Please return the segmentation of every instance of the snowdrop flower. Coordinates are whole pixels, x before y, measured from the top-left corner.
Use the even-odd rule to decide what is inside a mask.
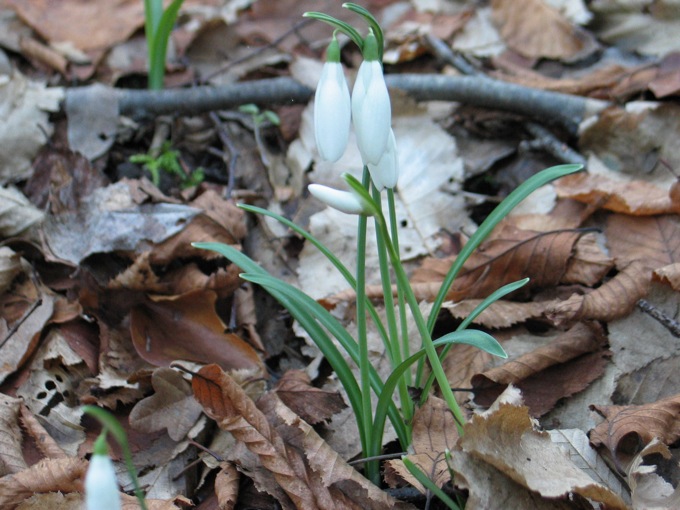
[[[121,510],[121,503],[117,480],[113,463],[108,455],[105,436],[101,434],[94,444],[94,452],[89,464],[85,480],[85,506],[86,510]]]
[[[390,129],[388,141],[386,149],[377,165],[367,164],[374,186],[380,191],[386,188],[395,188],[398,178],[398,162],[395,137],[392,129]]]
[[[351,107],[354,127],[360,152],[365,165],[372,164],[377,166],[387,147],[391,125],[391,106],[388,91],[385,82],[381,63],[378,57],[377,39],[370,31],[365,40],[363,51],[365,59],[360,66],[352,92]]]
[[[342,156],[348,143],[351,115],[351,107],[349,90],[340,61],[340,50],[338,42],[334,35],[328,47],[327,56],[315,94],[314,121],[316,144],[321,158],[327,161],[335,162]]]
[[[310,184],[308,188],[311,194],[319,200],[331,207],[347,214],[368,215],[372,215],[372,207],[359,195],[352,191],[343,191],[317,184]]]

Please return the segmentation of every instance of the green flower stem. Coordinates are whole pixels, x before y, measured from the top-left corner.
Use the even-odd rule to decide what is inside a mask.
[[[363,48],[363,39],[359,32],[353,27],[347,23],[327,14],[313,11],[303,13],[303,17],[315,19],[326,23],[345,34],[361,49]]]
[[[403,455],[402,460],[405,466],[412,475],[429,491],[433,492],[450,510],[458,510],[461,508],[440,488],[414,463],[407,457]]]
[[[99,421],[107,433],[111,433],[122,450],[127,469],[134,486],[134,491],[142,510],[147,510],[144,494],[141,488],[135,467],[132,458],[131,452],[125,431],[116,418],[108,412],[98,407],[90,405],[82,406],[83,412],[93,417]]]
[[[386,245],[389,239],[385,240],[383,237],[383,233],[380,228],[376,228],[376,240],[382,287],[384,300],[385,312],[389,333],[389,341],[386,347],[389,354],[392,368],[400,365],[403,360],[399,338],[399,334],[395,309],[394,299],[392,291],[392,280],[390,274],[389,259],[387,254]],[[405,379],[401,379],[399,386],[399,394],[403,416],[405,423],[410,423],[412,416],[412,404],[408,392],[408,387]],[[382,207],[380,191],[373,187],[372,191],[374,200],[379,207]]]
[[[452,391],[432,341],[431,335],[409,282],[407,275],[391,242],[386,242],[386,244],[397,280],[397,285],[403,288],[406,300],[410,308],[421,338],[422,344],[431,366],[432,371],[440,387],[444,399],[455,418],[459,432],[462,436],[462,425],[465,419]],[[377,224],[383,231],[384,238],[389,239],[384,215],[380,214],[375,217],[379,220]]]
[[[384,42],[384,37],[382,29],[380,25],[373,15],[365,8],[355,3],[348,2],[341,5],[343,7],[363,17],[373,32],[377,40],[379,55],[379,60],[382,64]]]
[[[344,278],[352,289],[356,292],[357,287],[355,277],[344,264],[322,243],[310,233],[305,230],[286,218],[271,211],[255,206],[243,204],[239,204],[238,207],[246,211],[256,214],[260,214],[275,219],[300,235],[308,241],[324,255],[334,266]],[[366,302],[366,307],[379,332],[384,343],[387,345],[388,339],[387,332],[379,317],[375,308],[371,302],[367,297]]]
[[[371,365],[369,356],[366,314],[366,276],[365,271],[366,261],[367,217],[362,215],[358,218],[357,237],[356,293],[357,297],[356,305],[357,319],[357,336],[359,351],[360,384],[362,396],[362,413],[363,429],[368,432],[372,424],[372,410],[370,376],[370,369]],[[372,461],[365,464],[367,477],[378,485],[380,478],[378,461]],[[364,165],[362,184],[366,190],[371,182],[368,168]],[[368,447],[364,450],[364,456],[369,458],[370,454]]]

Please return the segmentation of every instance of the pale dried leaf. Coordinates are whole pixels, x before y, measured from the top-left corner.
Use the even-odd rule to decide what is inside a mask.
[[[643,465],[645,456],[659,454],[667,459],[671,457],[671,453],[666,445],[661,442],[658,438],[654,438],[650,443],[635,456],[627,471],[627,480],[632,492],[633,510],[668,510],[680,507],[680,486],[675,488],[655,472],[656,466],[652,465]]]
[[[11,285],[14,279],[21,271],[21,257],[11,249],[3,245],[0,249],[0,294],[4,293]]]
[[[475,416],[466,424],[464,434],[460,442],[462,450],[491,465],[519,484],[547,498],[562,498],[574,493],[600,503],[612,509],[626,510],[627,506],[622,499],[608,488],[596,482],[576,467],[560,449],[552,443],[548,432],[539,432],[529,416],[527,408],[508,405],[501,405],[497,412],[485,417]]]
[[[88,464],[85,460],[74,458],[64,458],[62,459],[48,459],[42,460],[26,469],[17,473],[0,478],[0,508],[12,508],[19,502],[37,493],[58,492],[70,492],[82,490],[82,483]]]
[[[308,423],[313,425],[327,421],[334,415],[346,407],[342,396],[337,392],[328,391],[312,386],[310,378],[304,370],[287,370],[277,384],[274,390],[282,401],[294,412]]]
[[[5,237],[11,237],[24,231],[30,227],[39,223],[43,220],[44,213],[31,204],[25,196],[20,191],[13,187],[0,187],[0,236]]]
[[[479,325],[492,329],[497,329],[506,328],[518,323],[521,323],[533,318],[542,317],[547,303],[543,302],[516,302],[500,300],[493,303],[484,310],[478,317],[473,320],[473,323]],[[465,318],[483,301],[480,299],[466,299],[459,302],[445,302],[442,307],[447,309],[454,318],[461,319]]]
[[[584,235],[576,242],[573,255],[568,264],[567,269],[562,279],[562,283],[575,283],[593,287],[602,280],[614,265],[614,260],[605,253],[599,243],[595,234],[590,233]]]
[[[175,441],[181,441],[192,427],[200,415],[202,410],[200,404],[194,399],[190,384],[183,377],[181,373],[170,368],[157,368],[152,375],[152,383],[155,394],[138,402],[129,414],[129,422],[132,427],[142,432],[149,433],[167,428],[168,435]]]
[[[588,437],[584,431],[579,429],[561,429],[557,430],[548,430],[553,443],[559,446],[567,452],[572,463],[587,474],[594,480],[607,487],[617,494],[628,500],[628,493],[626,488],[621,482],[617,475],[612,471],[604,460],[591,445]]]
[[[41,453],[47,458],[67,458],[68,456],[40,423],[33,413],[27,407],[22,405],[21,408],[21,422],[28,435],[32,437]]]
[[[674,291],[680,291],[680,262],[676,262],[657,269],[652,273],[653,280],[659,281],[668,284]]]
[[[28,467],[22,455],[22,436],[18,421],[22,400],[0,394],[0,476],[18,472]]]
[[[680,364],[680,356],[676,355],[665,359],[659,358],[651,360],[641,367],[625,374],[618,378],[616,388],[612,396],[612,401],[616,404],[635,404],[639,405],[664,399],[675,394],[680,386],[680,372],[678,368]],[[642,363],[645,361],[640,359],[638,363]]]
[[[36,494],[22,501],[16,508],[16,510],[42,510],[46,509],[53,510],[71,510],[83,507],[84,503],[84,499],[80,493],[74,492],[63,494],[59,492],[44,493]]]
[[[238,497],[240,475],[232,463],[223,461],[220,465],[220,470],[217,474],[215,480],[215,490],[220,510],[231,510],[235,507]]]

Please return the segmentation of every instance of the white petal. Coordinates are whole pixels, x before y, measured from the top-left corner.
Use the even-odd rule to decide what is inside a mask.
[[[364,164],[378,164],[387,146],[391,124],[391,107],[389,95],[384,79],[381,64],[377,61],[364,61],[361,65],[355,83],[352,96],[352,107],[353,123],[357,137],[357,141]]]
[[[114,467],[111,460],[108,456],[95,454],[91,458],[85,480],[85,501],[87,510],[120,510],[121,504],[117,480]]]
[[[315,137],[318,150],[321,157],[325,160],[333,162],[338,160],[344,152],[348,142],[351,116],[350,95],[348,86],[340,63],[326,62],[323,67],[322,75],[315,93],[314,117]]]
[[[307,187],[312,195],[329,206],[342,212],[349,214],[367,214],[366,208],[358,196],[351,192],[343,191],[317,184],[311,184]]]
[[[386,149],[377,165],[368,165],[369,170],[373,183],[379,191],[385,188],[394,188],[397,184],[399,172],[398,165],[398,161],[396,145],[396,140],[392,129],[390,129],[388,141]]]

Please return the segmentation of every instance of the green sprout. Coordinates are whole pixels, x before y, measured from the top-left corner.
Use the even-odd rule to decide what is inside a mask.
[[[180,181],[180,185],[183,189],[198,185],[204,180],[205,176],[204,170],[200,167],[189,174],[186,173],[179,161],[179,151],[171,149],[170,142],[165,142],[161,147],[160,153],[156,156],[149,154],[138,154],[130,156],[130,162],[143,165],[145,169],[149,171],[153,184],[158,187],[161,179],[161,172],[178,177]]]
[[[148,88],[151,90],[161,90],[164,85],[164,80],[167,48],[170,35],[182,4],[184,0],[175,0],[163,11],[163,0],[144,0],[145,22],[145,33],[147,42],[148,54]]]

